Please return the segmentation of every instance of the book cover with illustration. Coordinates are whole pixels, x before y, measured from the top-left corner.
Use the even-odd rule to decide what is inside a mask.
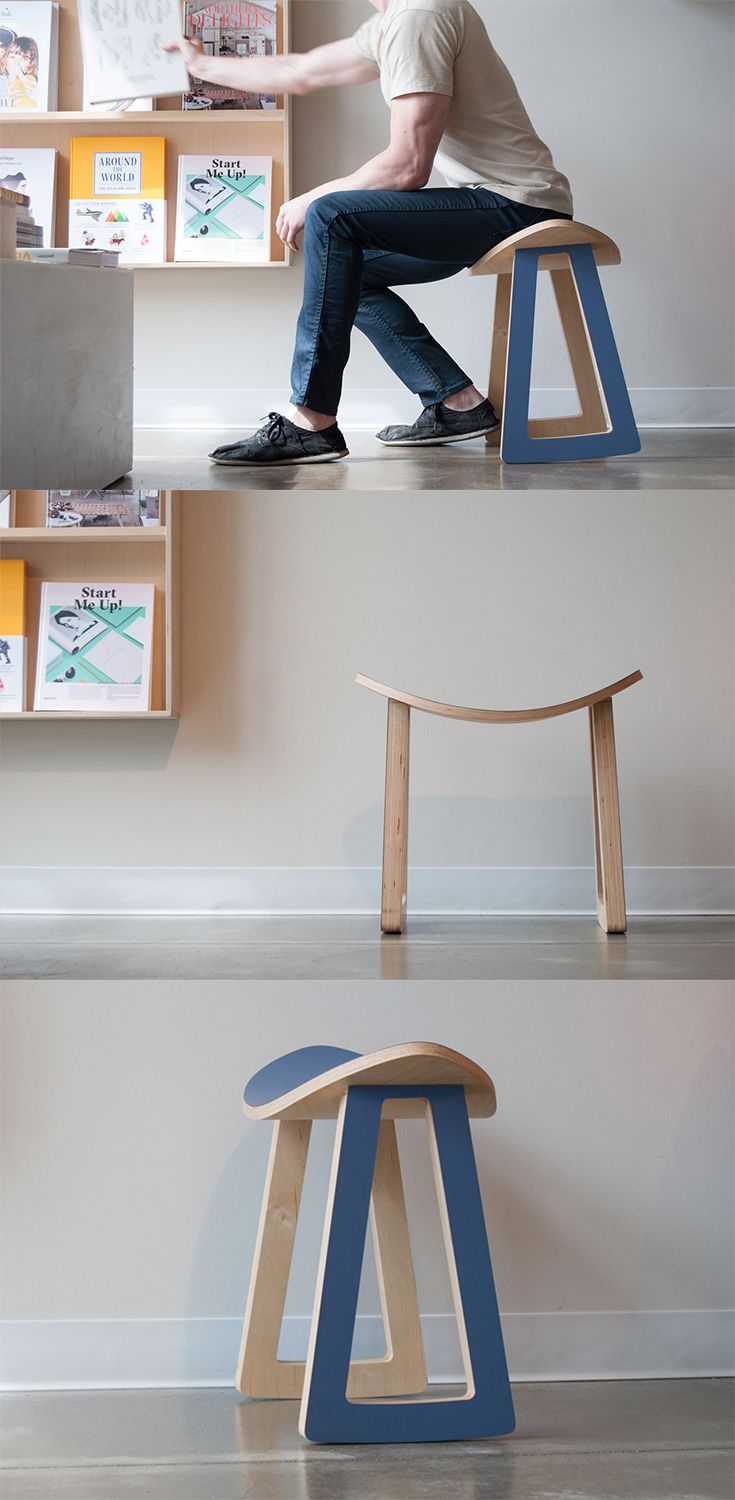
[[[161,526],[160,490],[143,490],[128,492],[85,490],[52,490],[47,492],[46,525],[50,528],[119,528]]]
[[[272,159],[268,157],[187,156],[179,156],[175,257],[177,261],[209,261],[239,263],[255,263],[269,260],[270,253]]]
[[[162,263],[166,257],[165,138],[148,136],[86,137],[72,137],[71,148],[69,223],[69,246],[75,248],[111,249],[120,252],[121,264]]]
[[[0,186],[24,194],[30,199],[29,212],[34,224],[42,229],[42,246],[46,248],[53,247],[55,242],[55,202],[57,151],[52,149],[23,147],[15,150],[0,150]]]
[[[22,712],[25,708],[26,657],[26,564],[24,560],[3,558],[0,562],[0,712]]]
[[[165,53],[162,45],[181,35],[181,0],[135,0],[134,5],[109,3],[100,4],[100,0],[76,0],[84,68],[86,100],[93,105],[143,96],[157,97],[181,93],[187,86],[187,71],[180,53]]]
[[[84,582],[43,582],[41,592],[35,700],[35,710],[111,711],[146,711],[150,704],[154,588],[153,584]]]
[[[58,4],[43,0],[17,0],[14,4],[0,0],[0,111],[55,111],[57,106],[58,62]]]
[[[277,22],[275,5],[260,4],[253,0],[228,3],[224,0],[213,0],[207,4],[199,4],[194,0],[185,0],[185,36],[200,41],[206,55],[227,58],[273,56],[277,49]],[[232,87],[216,84],[191,77],[189,90],[183,97],[184,110],[207,110],[275,108],[276,95],[244,92]]]

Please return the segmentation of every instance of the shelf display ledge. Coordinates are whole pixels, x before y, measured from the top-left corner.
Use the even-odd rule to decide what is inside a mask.
[[[5,543],[60,543],[100,541],[161,543],[165,542],[167,534],[165,527],[98,527],[55,527],[51,528],[39,527],[10,527],[0,529],[0,547]]]
[[[61,720],[68,721],[93,720],[97,722],[108,720],[178,720],[180,715],[166,710],[93,712],[70,711],[26,710],[18,713],[0,712],[0,722],[7,723],[15,721],[41,720],[48,721]]]
[[[269,110],[223,110],[211,111],[189,110],[175,110],[115,112],[97,114],[81,111],[30,112],[24,111],[9,119],[4,119],[2,124],[30,126],[65,123],[74,124],[88,124],[106,130],[120,124],[149,124],[156,125],[190,123],[200,123],[204,120],[234,126],[248,120],[255,120],[260,124],[267,120],[283,124],[286,112],[282,109]]]

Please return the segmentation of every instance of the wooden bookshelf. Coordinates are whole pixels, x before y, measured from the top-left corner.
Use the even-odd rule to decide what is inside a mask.
[[[42,581],[86,580],[152,583],[155,589],[151,691],[151,708],[147,711],[33,711],[0,714],[1,723],[34,720],[63,720],[178,719],[179,643],[179,495],[169,492],[161,492],[161,526],[128,528],[46,528],[46,491],[18,491],[11,495],[9,528],[0,529],[0,558],[25,559],[27,579],[27,642],[28,664],[27,703],[33,703]]]
[[[177,98],[159,99],[151,112],[83,113],[83,73],[76,0],[59,0],[59,109],[52,113],[20,112],[0,120],[0,144],[6,149],[29,147],[53,148],[57,153],[55,245],[67,246],[71,138],[75,135],[115,136],[136,135],[163,135],[166,140],[167,258],[166,263],[130,267],[138,274],[153,271],[213,269],[233,270],[289,267],[293,256],[274,231],[279,206],[291,197],[291,114],[289,97],[279,99],[279,108],[258,110],[183,111]],[[247,154],[271,156],[273,165],[270,259],[252,263],[174,262],[178,156],[194,154]],[[275,0],[277,12],[277,43],[279,54],[288,50],[290,0]]]

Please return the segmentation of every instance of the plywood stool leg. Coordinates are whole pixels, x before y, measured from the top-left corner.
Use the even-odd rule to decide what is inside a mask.
[[[497,277],[488,395],[490,401],[501,420],[505,402],[506,371],[509,330],[512,277],[508,274],[502,274]],[[485,437],[486,445],[497,449],[500,445],[501,428]]]
[[[608,698],[589,707],[590,723],[597,902],[598,922],[607,933],[624,933],[627,925],[625,902],[622,849],[612,700]]]
[[[580,431],[580,417],[536,420],[529,424],[529,410],[537,271],[543,267],[544,247],[515,250],[511,298],[511,312],[501,450],[505,463],[541,463],[557,461],[588,460],[639,452],[641,445],[593,253],[590,244],[576,243],[555,248],[554,260],[562,254],[568,257],[575,283],[574,302],[567,283],[559,283],[566,324],[571,333],[570,354],[593,411],[596,404],[587,356],[594,359],[597,402],[603,395],[607,413],[598,431]]]
[[[408,853],[409,766],[410,709],[407,705],[389,698],[388,703],[382,885],[381,928],[384,933],[399,934],[404,929],[407,897]]]
[[[514,1414],[463,1087],[459,1086],[350,1086],[341,1102],[299,1425],[302,1435],[317,1443],[372,1443],[464,1440],[508,1433],[514,1428]],[[466,1356],[471,1365],[466,1395],[454,1398],[427,1396],[418,1401],[353,1401],[347,1396],[347,1382],[368,1216],[370,1187],[376,1159],[382,1105],[386,1099],[425,1099],[431,1107],[436,1160],[441,1181],[441,1202],[448,1227],[450,1263],[453,1267]]]
[[[311,1121],[288,1120],[275,1122],[235,1384],[241,1394],[262,1399],[299,1399],[303,1390],[304,1362],[278,1360],[278,1349],[311,1131]],[[384,1121],[380,1127],[371,1202],[371,1224],[386,1341],[386,1356],[351,1364],[348,1391],[353,1399],[416,1393],[426,1388],[427,1377],[395,1127],[393,1121]]]
[[[386,1340],[386,1354],[381,1358],[351,1364],[347,1390],[351,1399],[413,1394],[423,1391],[428,1381],[395,1125],[392,1120],[382,1120],[380,1126],[372,1191],[371,1220],[377,1275]]]
[[[267,1399],[299,1399],[303,1384],[303,1363],[278,1361],[278,1348],[311,1131],[311,1120],[281,1120],[275,1122],[235,1383],[242,1395]]]
[[[592,356],[587,328],[580,304],[575,278],[570,270],[555,270],[550,273],[561,324],[569,356],[580,408],[579,414],[558,418],[529,420],[529,433],[531,437],[587,435],[608,431],[608,419],[601,396],[596,366]]]
[[[467,1389],[465,1403],[474,1409],[474,1436],[509,1433],[515,1428],[515,1418],[490,1252],[464,1089],[451,1085],[428,1091],[427,1123],[430,1151]]]

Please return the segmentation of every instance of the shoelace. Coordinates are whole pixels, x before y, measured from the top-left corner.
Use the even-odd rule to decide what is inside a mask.
[[[283,415],[277,412],[270,412],[267,417],[262,419],[264,423],[258,434],[263,440],[272,443],[284,443],[288,440],[285,426],[286,420]]]

